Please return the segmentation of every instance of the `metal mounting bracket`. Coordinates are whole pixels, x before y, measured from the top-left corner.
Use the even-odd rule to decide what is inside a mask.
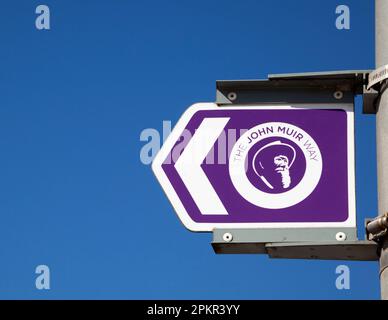
[[[358,240],[355,228],[328,228],[302,229],[304,228],[272,229],[267,229],[213,229],[213,237],[212,246],[216,254],[266,254],[271,258],[300,259],[344,260],[363,261],[375,261],[379,259],[379,254],[381,247],[375,241],[369,240]],[[344,237],[338,237],[341,233]]]
[[[371,70],[354,70],[350,71],[341,71],[321,72],[282,74],[272,74],[268,75],[268,79],[262,80],[220,80],[216,82],[216,103],[220,105],[239,104],[253,104],[253,103],[274,105],[287,103],[291,104],[296,103],[354,103],[354,96],[362,94],[364,99],[363,110],[364,114],[372,114],[376,113],[376,102],[378,98],[378,91],[373,89],[367,90],[368,77]]]
[[[379,84],[368,90],[368,85],[370,70],[355,70],[353,71],[340,71],[269,75],[266,80],[221,80],[216,82],[216,103],[223,106],[231,105],[268,104],[272,106],[288,104],[330,103],[347,104],[354,104],[355,95],[363,95],[363,114],[375,114],[380,93],[384,88]],[[215,252],[221,254],[266,254],[272,258],[305,259],[353,260],[366,261],[374,261],[379,259],[380,245],[371,239],[363,240],[358,240],[355,228],[325,228],[303,229],[292,228],[290,229],[214,229],[213,234],[213,240],[212,245]]]
[[[388,231],[388,213],[384,213],[386,214],[377,217],[373,219],[367,219],[366,221],[366,225],[367,239],[370,240],[374,241],[378,243],[387,235]]]

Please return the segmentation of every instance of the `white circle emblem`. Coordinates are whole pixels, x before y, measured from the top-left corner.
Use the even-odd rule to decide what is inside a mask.
[[[318,145],[312,137],[306,132],[300,128],[290,124],[281,122],[269,122],[254,127],[243,134],[235,144],[231,152],[229,160],[229,172],[233,185],[242,197],[254,205],[264,208],[271,209],[281,209],[290,207],[299,203],[306,199],[314,190],[317,186],[320,180],[322,172],[323,164],[322,156]],[[280,137],[294,142],[301,149],[306,161],[306,169],[304,175],[298,184],[290,190],[280,193],[268,193],[260,190],[251,183],[247,176],[247,161],[249,151],[252,147],[263,139]]]

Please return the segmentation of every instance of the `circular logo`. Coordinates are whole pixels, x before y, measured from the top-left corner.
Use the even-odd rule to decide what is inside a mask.
[[[269,209],[280,209],[290,207],[306,199],[314,190],[319,182],[322,172],[322,156],[318,145],[310,135],[298,127],[287,123],[277,122],[272,122],[259,125],[245,132],[236,143],[231,152],[229,162],[229,173],[233,184],[237,191],[248,201],[257,206]]]

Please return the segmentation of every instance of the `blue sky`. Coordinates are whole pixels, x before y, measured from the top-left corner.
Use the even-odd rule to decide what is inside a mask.
[[[60,298],[155,299],[203,298],[220,299],[379,299],[378,264],[369,262],[346,263],[351,269],[351,290],[339,292],[335,286],[335,269],[342,261],[297,261],[275,260],[255,255],[227,256],[215,255],[210,245],[212,235],[191,233],[183,228],[149,167],[141,163],[138,153],[144,144],[138,137],[144,128],[162,129],[162,120],[176,121],[187,107],[196,102],[215,101],[215,80],[264,78],[270,73],[277,73],[374,68],[374,1],[347,0],[239,1],[126,1],[122,0],[48,1],[14,0],[2,4],[0,24],[0,244],[0,298],[56,299]],[[358,222],[362,227],[364,218],[376,215],[375,117],[361,114],[360,98],[356,102],[357,178],[357,200]],[[51,290],[40,291],[35,288],[35,267],[42,264],[49,265],[51,273]],[[351,30],[340,31],[335,28],[335,8],[341,4],[349,5],[351,12]],[[40,4],[47,4],[51,11],[51,31],[35,29],[35,8]]]

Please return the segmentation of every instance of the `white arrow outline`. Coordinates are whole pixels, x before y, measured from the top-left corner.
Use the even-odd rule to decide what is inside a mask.
[[[177,171],[195,202],[199,209],[202,215],[229,215],[206,175],[201,167],[201,165],[221,134],[230,119],[231,118],[204,118],[200,125],[180,156],[175,165]]]

